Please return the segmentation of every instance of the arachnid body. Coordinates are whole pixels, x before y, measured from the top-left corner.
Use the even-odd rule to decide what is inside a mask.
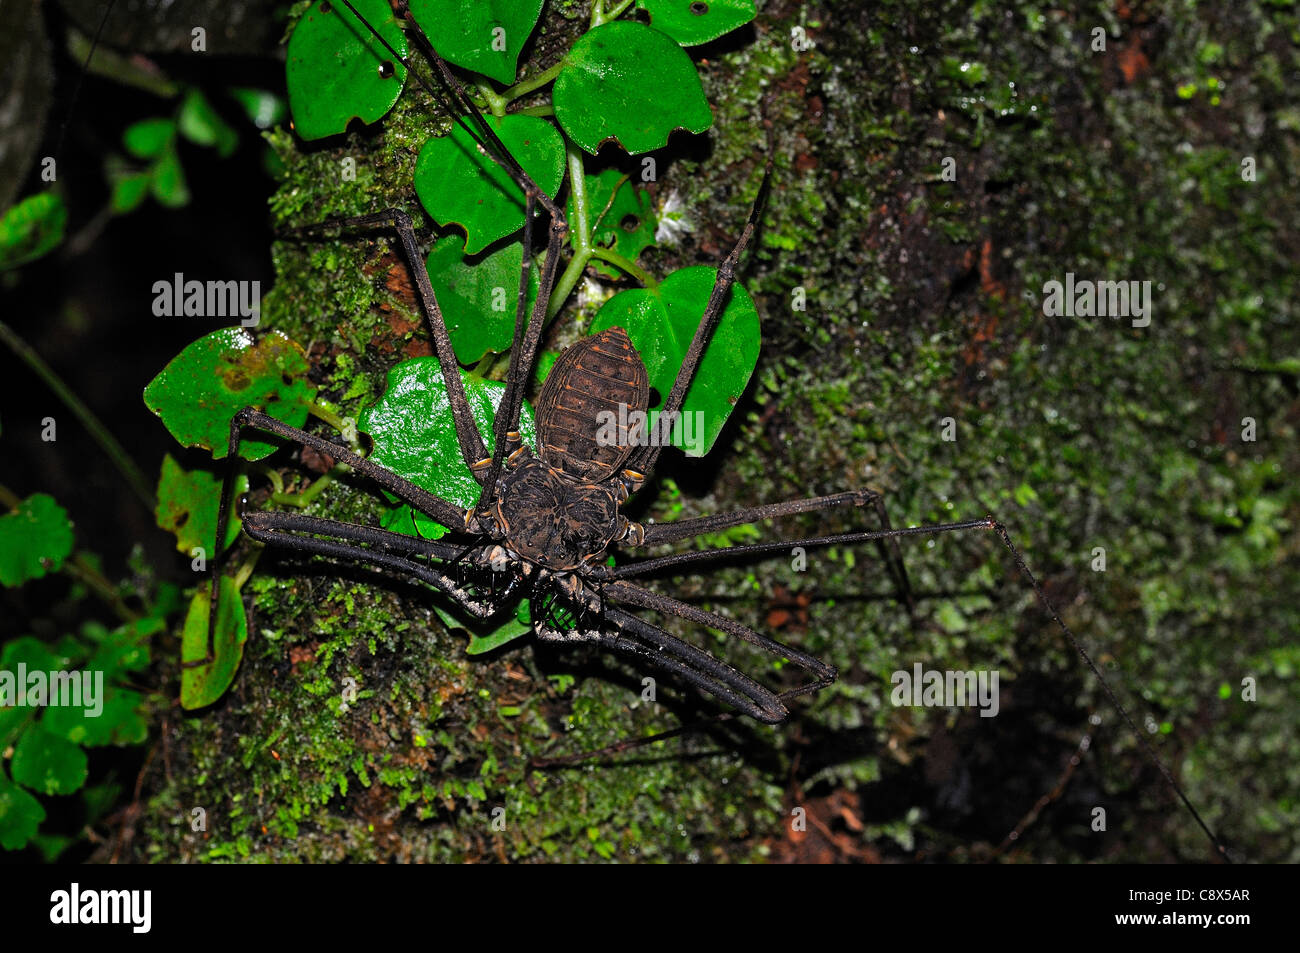
[[[1026,567],[1003,525],[993,516],[891,529],[881,494],[866,488],[648,526],[632,521],[621,512],[625,500],[653,476],[662,441],[624,429],[611,444],[597,438],[599,414],[626,410],[623,420],[647,409],[646,368],[623,330],[617,327],[573,346],[559,357],[538,398],[538,450],[533,452],[519,440],[520,410],[536,357],[568,223],[564,211],[518,167],[471,104],[458,102],[483,151],[508,170],[527,198],[524,247],[529,250],[536,209],[549,221],[537,303],[529,313],[521,293],[505,393],[490,436],[479,431],[471,418],[439,305],[428,280],[411,220],[396,208],[325,225],[393,228],[397,233],[429,324],[450,403],[460,455],[482,489],[479,502],[466,508],[452,504],[359,455],[248,407],[232,421],[229,451],[232,460],[247,430],[275,435],[324,452],[454,532],[454,540],[425,540],[358,524],[272,511],[246,511],[242,520],[247,536],[270,546],[364,564],[436,588],[477,619],[499,619],[525,595],[556,610],[532,621],[538,639],[558,643],[594,643],[629,657],[639,666],[656,667],[759,722],[776,723],[788,718],[791,700],[829,685],[837,675],[831,665],[730,618],[632,583],[632,578],[718,558],[718,549],[697,550],[608,566],[609,555],[685,540],[772,518],[843,508],[870,509],[880,528],[729,547],[727,557],[768,556],[798,547],[846,546],[866,542],[880,544],[900,602],[909,601],[908,581],[895,545],[899,538],[984,530],[996,535],[1055,623],[1073,639]],[[706,651],[643,614],[655,613],[747,642],[799,669],[801,677],[770,686],[726,661],[722,650]],[[679,411],[730,290],[740,258],[757,224],[760,200],[736,245],[718,270],[717,282],[663,409],[667,421]],[[458,94],[443,62],[433,62]]]

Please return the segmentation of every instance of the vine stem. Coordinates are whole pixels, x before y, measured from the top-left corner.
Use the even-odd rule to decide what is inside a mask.
[[[4,322],[0,320],[0,340],[42,380],[77,418],[112,461],[133,491],[151,514],[156,510],[156,501],[147,481],[123,448],[95,415],[24,340]]]
[[[589,201],[587,194],[583,159],[577,148],[566,140],[566,154],[574,212],[571,224],[574,255],[555,285],[547,309],[547,321],[553,319],[577,283],[590,259],[593,251],[590,234]]]
[[[500,97],[505,104],[522,97],[551,82],[557,78],[563,65],[562,60],[548,69],[532,77],[528,78],[505,90]]]

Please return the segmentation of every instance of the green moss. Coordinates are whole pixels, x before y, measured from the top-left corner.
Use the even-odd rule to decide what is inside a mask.
[[[1297,354],[1294,273],[1294,137],[1260,133],[1297,106],[1283,79],[1295,66],[1295,11],[1154,4],[1164,43],[1145,73],[1126,86],[1115,53],[1141,31],[1108,9],[1021,11],[1028,29],[1007,30],[1000,7],[886,2],[866,13],[846,2],[759,18],[756,41],[697,50],[716,119],[710,155],[684,148],[662,161],[657,201],[678,192],[695,227],[681,246],[650,253],[656,273],[723,256],[746,219],[767,149],[762,114],[771,120],[776,181],[745,279],[764,313],[764,351],[749,395],[705,471],[667,457],[639,512],[660,521],[870,484],[886,492],[893,525],[999,515],[1058,605],[1143,719],[1173,727],[1150,738],[1224,837],[1253,859],[1296,860],[1296,666],[1281,639],[1298,625],[1290,531],[1298,516],[1295,375],[1265,369]],[[780,730],[745,724],[608,763],[545,773],[527,768],[531,756],[590,749],[671,727],[691,715],[690,694],[661,677],[658,707],[640,702],[641,673],[612,658],[518,644],[476,659],[436,621],[424,596],[370,574],[264,553],[252,582],[253,620],[244,668],[230,696],[173,729],[171,780],[152,795],[145,850],[152,859],[709,860],[802,857],[789,831],[790,808],[801,803],[868,856],[983,860],[1057,779],[1086,729],[1094,752],[1015,848],[1031,859],[1205,859],[1207,848],[1026,590],[991,534],[904,543],[918,608],[915,621],[897,603],[873,548],[810,552],[808,573],[781,559],[665,580],[673,594],[765,628],[778,590],[813,594],[806,619],[776,633],[838,666],[842,677]],[[353,416],[420,330],[396,332],[382,311],[385,235],[275,244],[278,275],[263,321],[308,344],[327,396]],[[408,184],[416,150],[430,130],[446,128],[410,90],[383,127],[305,151],[284,131],[268,137],[288,171],[272,211],[286,225],[397,204],[418,213]],[[1004,713],[994,720],[889,704],[889,675],[916,662],[943,669],[996,669],[1003,675]],[[1047,319],[1040,308],[1043,283],[1065,274],[1157,282],[1153,325],[1142,330],[1112,319]],[[337,482],[307,512],[376,524],[380,504],[360,481]],[[548,65],[574,27],[569,7],[550,16],[536,62]],[[861,513],[789,520],[783,530],[811,535],[864,525]],[[1233,108],[1173,92],[1212,68]],[[829,25],[799,54],[786,42],[799,16]],[[770,664],[734,645],[716,649],[750,672]],[[1090,23],[1109,27],[1111,52],[1089,52]],[[209,809],[206,837],[183,821],[194,804]],[[1106,805],[1110,831],[1088,833],[1089,810]],[[1257,158],[1257,182],[1241,181],[1241,152]],[[1257,419],[1258,441],[1239,439],[1244,416]],[[957,181],[938,180],[944,156],[956,159]],[[1240,701],[1243,677],[1257,680],[1258,701]],[[340,181],[343,157],[356,158],[357,181]],[[1107,572],[1090,571],[1095,546],[1107,549]],[[344,677],[361,691],[341,713]],[[794,288],[806,289],[807,309],[792,309]]]

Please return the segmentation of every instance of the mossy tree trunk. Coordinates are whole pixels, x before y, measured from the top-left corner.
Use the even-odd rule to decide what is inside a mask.
[[[717,120],[705,138],[677,137],[660,158],[655,203],[680,205],[693,229],[643,260],[654,273],[718,260],[735,240],[756,190],[771,124],[777,179],[744,280],[763,313],[765,347],[749,390],[714,453],[704,462],[669,459],[639,505],[643,517],[661,520],[870,485],[886,491],[894,525],[999,515],[1071,625],[1103,662],[1201,809],[1247,854],[1294,859],[1295,842],[1266,844],[1254,821],[1261,811],[1292,832],[1298,820],[1280,799],[1297,758],[1294,695],[1285,682],[1296,661],[1279,636],[1296,628],[1295,567],[1281,561],[1297,511],[1294,249],[1296,197],[1283,183],[1296,158],[1294,10],[1222,11],[1165,3],[1076,9],[887,3],[767,4],[751,29],[694,52]],[[590,749],[691,719],[701,702],[661,679],[658,705],[641,702],[641,673],[614,659],[519,641],[487,656],[467,657],[465,634],[445,629],[424,592],[372,573],[265,552],[247,589],[253,622],[242,670],[230,694],[214,708],[169,723],[170,777],[154,786],[140,858],[322,860],[987,858],[1042,795],[1069,781],[1013,849],[1035,859],[1204,859],[1209,850],[1042,612],[991,533],[903,546],[919,602],[914,619],[898,603],[873,549],[809,550],[806,572],[784,559],[662,580],[657,586],[764,628],[838,665],[841,680],[776,729],[737,725],[620,760],[561,771],[530,771],[529,756]],[[389,235],[274,246],[279,277],[263,321],[307,347],[323,394],[352,416],[381,392],[388,367],[428,348]],[[395,205],[417,212],[410,181],[417,148],[446,122],[412,83],[388,120],[336,143],[305,147],[285,131],[270,139],[288,171],[273,205],[278,221],[295,224]],[[892,706],[890,674],[926,668],[1000,672],[1000,716]],[[1069,273],[1086,278],[1152,282],[1152,322],[1044,315],[1044,285]],[[339,480],[308,512],[375,524],[382,504],[361,481]],[[585,20],[583,5],[551,4],[529,62],[549,67]],[[760,529],[807,535],[864,525],[849,513]],[[592,314],[588,296],[557,320],[550,347],[570,339]],[[763,662],[705,635],[711,649],[763,672]],[[1065,765],[1090,730],[1094,749],[1071,777]],[[207,832],[190,831],[189,810],[206,808]],[[794,807],[812,815],[807,833],[790,828]],[[1241,701],[1241,678],[1257,679],[1257,701]],[[1107,831],[1090,830],[1095,806],[1108,809]],[[1244,444],[1241,420],[1250,417],[1258,437]],[[342,712],[348,678],[360,693]],[[793,49],[798,26],[815,45]]]

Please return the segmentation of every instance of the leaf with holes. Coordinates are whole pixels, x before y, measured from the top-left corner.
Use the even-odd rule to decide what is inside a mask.
[[[635,22],[615,21],[600,26],[583,35],[566,55],[552,92],[556,119],[572,141],[593,155],[604,141],[615,140],[629,153],[639,154],[665,146],[672,131],[681,128],[696,134],[707,130],[713,121],[695,65],[672,37]]]
[[[377,403],[358,416],[358,429],[371,435],[375,447],[369,459],[455,505],[468,508],[478,502],[481,489],[462,458],[440,364],[435,357],[420,357],[401,362],[389,371],[386,391]],[[494,447],[493,430],[496,410],[504,396],[505,384],[467,374],[458,368],[473,418],[490,455]],[[391,530],[436,540],[447,530],[429,517],[402,504],[389,510],[381,524]],[[519,427],[522,440],[530,447],[536,447],[532,408],[524,401]]]
[[[667,34],[683,46],[692,46],[710,42],[753,20],[756,14],[755,0],[660,0],[637,0],[637,7],[649,13],[651,26]]]
[[[543,0],[411,0],[409,6],[413,18],[425,32],[439,54],[450,63],[487,76],[507,86],[515,81],[519,55],[532,32],[540,15]]]
[[[478,259],[464,256],[462,241],[453,234],[437,240],[427,259],[430,280],[444,317],[457,359],[464,364],[475,364],[488,353],[507,351],[513,343],[520,271],[522,266],[523,250],[521,242],[513,242]],[[535,261],[529,271],[528,310],[529,315],[537,296],[539,283],[539,268]]]
[[[23,500],[14,512],[0,516],[0,584],[12,587],[60,569],[73,549],[73,529],[66,511],[49,495],[38,493]]]
[[[612,327],[623,327],[646,363],[651,387],[659,392],[660,402],[650,409],[659,409],[668,396],[704,312],[718,274],[716,268],[701,266],[677,270],[654,289],[636,289],[620,292],[603,305],[588,330],[591,335]],[[713,445],[747,385],[757,361],[760,345],[760,320],[754,304],[746,290],[737,282],[700,361],[682,407],[684,417],[673,430],[673,444],[692,456],[704,456]]]
[[[475,255],[493,242],[519,231],[524,225],[524,194],[507,173],[485,154],[463,126],[457,122],[446,136],[431,138],[421,150],[416,163],[415,188],[423,207],[442,225],[456,223],[466,231],[465,254]],[[551,124],[538,117],[510,115],[498,120],[489,119],[496,134],[516,161],[548,196],[556,196],[563,180],[565,159],[564,140]]]
[[[293,427],[301,427],[306,421],[308,410],[317,389],[306,380],[307,362],[300,348],[281,333],[275,331],[257,340],[244,328],[222,328],[190,344],[152,380],[143,393],[146,406],[161,418],[168,430],[183,446],[206,448],[219,460],[227,455],[231,418],[245,406],[258,406],[269,415]],[[260,460],[278,449],[280,444],[248,439],[241,446],[241,456],[248,460]]]
[[[208,470],[185,471],[170,454],[165,454],[157,489],[156,524],[176,536],[178,550],[188,556],[196,548],[201,548],[207,557],[215,556],[216,526],[223,479]],[[241,524],[238,515],[232,512],[228,524],[223,550],[234,542]],[[233,500],[249,490],[248,475],[239,474],[233,493]]]
[[[323,0],[313,4],[296,24],[288,44],[286,70],[289,104],[295,129],[301,138],[309,141],[344,132],[353,118],[369,124],[383,117],[395,104],[405,81],[406,69],[342,3]],[[403,58],[407,52],[407,41],[386,0],[352,0],[357,10]]]
[[[590,232],[593,244],[609,249],[634,262],[644,249],[654,245],[658,221],[653,210],[653,203],[647,190],[634,187],[627,176],[611,167],[594,176],[584,176],[588,207],[592,213]],[[619,278],[622,272],[594,258],[591,265],[598,273],[610,278]],[[576,211],[570,194],[568,213],[572,222],[576,217]]]
[[[52,191],[47,191],[23,199],[7,210],[0,219],[0,269],[13,268],[41,257],[59,245],[63,240],[67,219],[67,211],[61,197]]]
[[[233,681],[241,661],[247,636],[247,623],[242,599],[233,579],[223,576],[220,580],[213,660],[199,666],[182,668],[180,701],[183,708],[191,710],[211,705],[223,695]],[[182,662],[203,662],[207,653],[209,621],[210,588],[207,584],[199,586],[191,602],[182,633]]]

